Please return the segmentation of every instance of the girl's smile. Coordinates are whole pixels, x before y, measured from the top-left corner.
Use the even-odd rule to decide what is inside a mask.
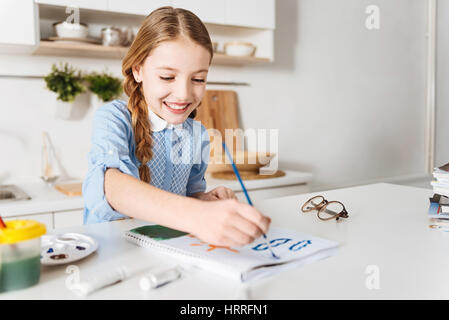
[[[167,107],[169,111],[174,113],[177,114],[181,114],[187,111],[189,106],[192,104],[190,103],[178,103],[168,102],[164,101],[163,104]]]

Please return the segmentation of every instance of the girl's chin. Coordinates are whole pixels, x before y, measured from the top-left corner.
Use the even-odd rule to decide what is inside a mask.
[[[165,118],[166,121],[172,124],[179,124],[184,122],[188,117],[189,113],[187,112],[186,112],[179,114],[175,114],[167,111],[166,114],[167,115]]]

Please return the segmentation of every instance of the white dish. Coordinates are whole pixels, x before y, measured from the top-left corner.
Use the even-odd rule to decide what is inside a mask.
[[[57,36],[61,38],[72,38],[83,39],[87,38],[88,32],[88,26],[82,23],[68,23],[65,21],[63,22],[58,22],[53,24]]]
[[[73,262],[84,258],[97,250],[98,246],[98,242],[90,236],[76,233],[64,233],[66,234],[48,235],[42,236],[41,249],[41,264],[46,265],[58,265]]]
[[[233,56],[254,56],[256,48],[253,44],[244,42],[229,42],[224,44],[224,50],[226,55]]]

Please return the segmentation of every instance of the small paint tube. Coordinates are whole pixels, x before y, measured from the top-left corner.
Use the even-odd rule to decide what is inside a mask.
[[[159,272],[150,272],[144,275],[140,280],[140,288],[145,291],[158,288],[174,281],[181,277],[181,273],[178,267],[175,267],[170,269]]]

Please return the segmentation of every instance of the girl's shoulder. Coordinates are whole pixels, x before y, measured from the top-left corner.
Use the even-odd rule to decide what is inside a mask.
[[[95,111],[95,115],[94,117],[97,121],[101,119],[110,120],[120,120],[123,122],[128,124],[131,123],[131,116],[129,111],[127,107],[127,102],[117,99],[106,103],[101,106]]]

